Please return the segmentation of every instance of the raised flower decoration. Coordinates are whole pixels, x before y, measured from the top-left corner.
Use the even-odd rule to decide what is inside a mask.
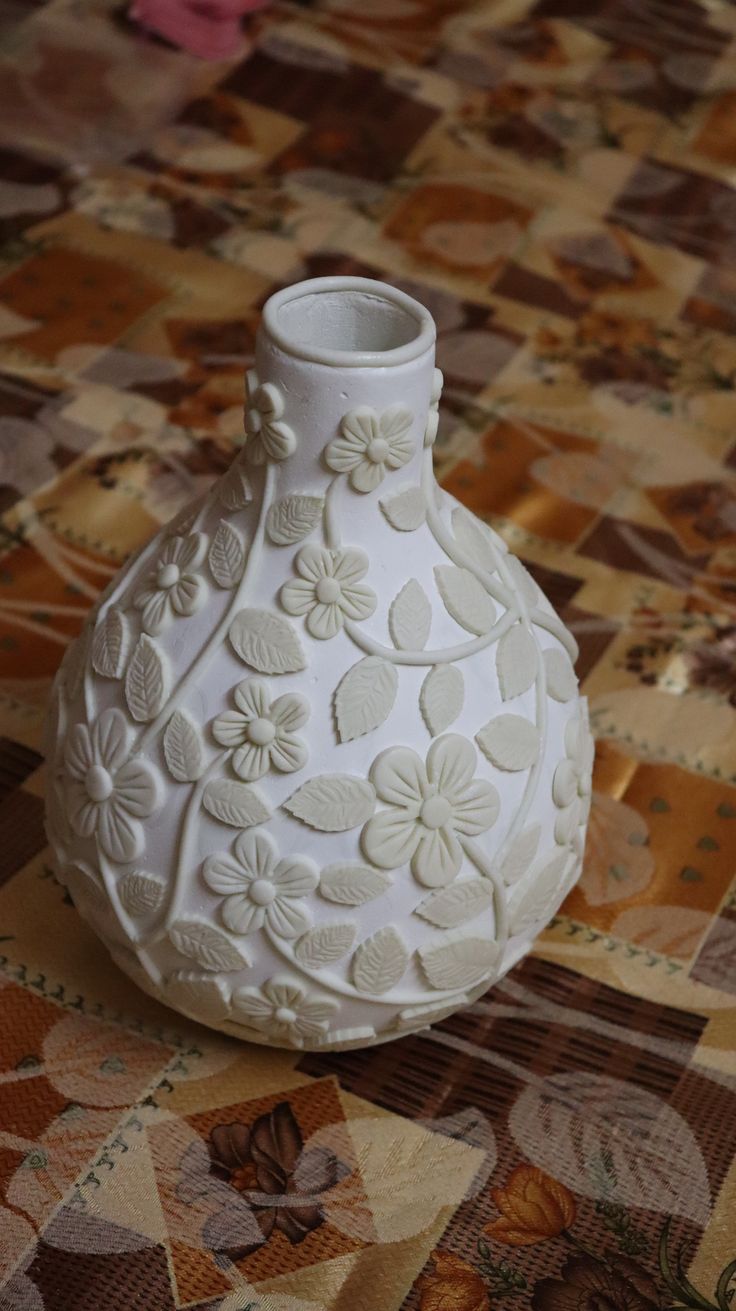
[[[425,428],[424,441],[424,447],[431,447],[436,440],[439,423],[439,404],[444,380],[441,370],[435,367],[433,374],[433,379],[427,420]]]
[[[366,856],[379,867],[393,869],[410,861],[413,874],[424,886],[440,886],[449,883],[459,872],[463,857],[457,834],[472,836],[488,830],[496,820],[499,809],[499,796],[491,783],[473,777],[477,755],[470,742],[458,734],[448,734],[434,741],[429,749],[426,765],[414,751],[406,747],[391,748],[378,756],[371,769],[371,779],[379,798],[388,804],[368,821],[362,832],[362,843]]]
[[[305,1040],[315,1040],[327,1033],[331,1019],[338,1008],[336,1002],[326,996],[308,992],[297,979],[285,975],[270,978],[261,988],[245,987],[236,989],[232,995],[234,1018],[242,1017],[245,1023],[268,1034],[269,1038],[287,1041],[297,1046]]]
[[[206,584],[196,571],[202,563],[207,547],[207,537],[200,533],[193,533],[186,537],[176,536],[166,542],[153,568],[134,595],[133,604],[142,612],[141,619],[143,629],[150,635],[158,634],[173,617],[193,615],[206,598]]]
[[[128,759],[129,735],[123,715],[117,709],[108,709],[101,714],[91,729],[82,724],[75,725],[68,734],[64,755],[67,778],[67,799],[69,819],[74,831],[82,837],[96,836],[102,850],[113,862],[126,862],[135,858],[143,848],[143,829],[139,821],[152,814],[158,803],[157,775],[149,765],[141,761]]]
[[[573,1224],[576,1217],[576,1204],[573,1196],[567,1188],[538,1168],[529,1164],[522,1164],[512,1170],[504,1186],[491,1189],[492,1197],[501,1214],[497,1220],[486,1226],[484,1232],[490,1237],[516,1247],[532,1245],[557,1236]]]
[[[280,593],[281,604],[288,613],[295,615],[306,615],[306,628],[317,639],[330,639],[343,627],[345,618],[362,621],[374,612],[377,603],[375,593],[361,581],[368,569],[368,558],[363,551],[352,548],[334,550],[313,546],[306,546],[300,550],[296,558],[296,567],[300,577],[284,585]]]
[[[329,443],[325,451],[326,463],[336,472],[349,474],[352,487],[359,492],[367,493],[379,486],[387,472],[401,468],[409,461],[414,451],[414,443],[409,434],[413,418],[412,413],[404,405],[396,404],[379,414],[370,407],[362,406],[349,411],[343,418],[340,429],[342,435]]]
[[[250,369],[246,376],[247,397],[246,428],[249,439],[247,449],[249,457],[254,464],[264,464],[267,460],[282,461],[292,454],[296,447],[296,437],[291,427],[282,421],[284,402],[280,390],[272,383],[261,384],[255,371]]]
[[[289,858],[277,860],[277,851],[271,839],[264,835],[244,832],[236,839],[233,855],[222,853],[206,859],[203,869],[204,880],[210,888],[224,897],[221,912],[223,923],[236,934],[251,934],[266,925],[276,934],[285,938],[295,938],[309,927],[311,921],[308,912],[298,903],[316,888],[319,876],[306,862]]]
[[[553,799],[558,811],[555,821],[555,839],[561,845],[572,844],[577,835],[579,828],[587,820],[591,799],[591,781],[594,753],[594,743],[586,721],[580,714],[566,723],[565,744],[566,758],[557,765],[553,776],[552,789]]]
[[[309,716],[309,705],[305,698],[297,694],[287,693],[272,701],[268,682],[252,677],[240,683],[234,691],[235,710],[226,711],[215,719],[212,728],[215,739],[224,746],[236,749],[231,762],[235,773],[246,782],[260,779],[271,767],[288,774],[305,766],[308,754],[305,742],[293,732],[305,724]]]

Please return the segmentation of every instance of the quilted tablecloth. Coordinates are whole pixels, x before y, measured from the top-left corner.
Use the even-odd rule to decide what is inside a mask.
[[[736,1303],[736,224],[736,9],[724,0],[353,0],[275,4],[252,22],[238,59],[209,65],[133,28],[121,7],[98,0],[0,4],[0,1283],[1,1311],[498,1311],[730,1310]],[[418,1034],[369,1051],[322,1055],[254,1049],[191,1024],[148,999],[111,964],[53,874],[42,828],[44,709],[55,668],[97,596],[126,557],[227,465],[242,434],[243,381],[263,300],[293,279],[339,272],[381,277],[409,291],[433,311],[445,384],[436,462],[440,482],[496,528],[529,567],[575,635],[597,743],[595,793],[583,879],[522,964],[471,1008]],[[242,1241],[255,1206],[265,1239]]]

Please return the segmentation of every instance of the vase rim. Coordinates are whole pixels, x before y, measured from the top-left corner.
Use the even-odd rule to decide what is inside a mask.
[[[336,367],[390,367],[408,363],[423,355],[434,346],[436,334],[434,322],[429,312],[421,303],[392,285],[369,278],[336,275],[305,280],[285,288],[270,297],[263,308],[262,329],[277,347],[286,353],[306,361]],[[352,340],[353,346],[347,350],[331,342],[329,336]]]

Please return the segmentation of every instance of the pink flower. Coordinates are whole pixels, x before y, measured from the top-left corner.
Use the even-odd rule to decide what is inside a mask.
[[[269,0],[134,0],[130,10],[130,17],[145,28],[156,33],[172,43],[206,60],[228,59],[239,53],[241,37],[240,17],[265,7]]]

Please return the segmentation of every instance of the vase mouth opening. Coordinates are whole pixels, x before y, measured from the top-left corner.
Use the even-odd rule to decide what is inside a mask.
[[[263,327],[274,343],[286,353],[312,362],[342,367],[383,367],[408,363],[433,348],[435,337],[434,322],[425,307],[400,290],[384,283],[364,278],[335,276],[308,280],[282,290],[269,299],[263,310]]]

